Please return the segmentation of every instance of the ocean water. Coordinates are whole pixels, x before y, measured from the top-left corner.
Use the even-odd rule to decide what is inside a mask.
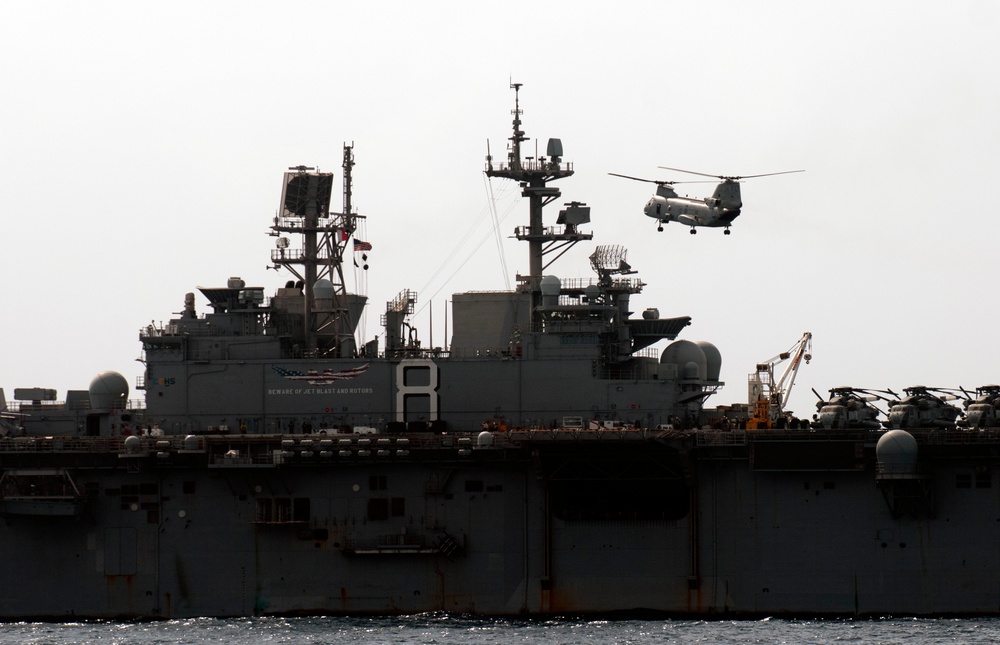
[[[934,644],[938,643],[991,644],[1000,641],[1000,618],[958,619],[804,620],[769,619],[738,621],[665,620],[609,620],[563,619],[537,620],[483,619],[433,614],[390,618],[298,618],[196,619],[149,622],[12,623],[0,624],[0,643],[51,644],[88,643],[128,644],[226,644],[289,643],[311,645],[352,643],[406,645],[470,645],[496,643],[562,645],[581,643],[637,644],[642,643],[773,644],[849,643],[876,644]]]

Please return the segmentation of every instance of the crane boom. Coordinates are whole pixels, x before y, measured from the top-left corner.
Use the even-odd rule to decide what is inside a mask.
[[[750,417],[747,424],[747,429],[765,429],[775,427],[793,388],[796,376],[803,360],[807,363],[811,360],[812,332],[805,332],[800,339],[788,350],[756,365],[756,372],[749,374],[749,399]],[[791,359],[778,380],[774,380],[774,367]]]
[[[812,336],[811,332],[805,332],[801,338],[792,348],[790,352],[792,359],[784,371],[776,384],[776,388],[781,396],[781,404],[782,408],[790,396],[798,370],[803,359],[808,363],[811,359],[811,346]]]

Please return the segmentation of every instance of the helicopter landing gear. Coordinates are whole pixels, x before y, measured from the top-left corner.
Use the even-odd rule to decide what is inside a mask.
[[[697,232],[695,228],[691,228],[690,233],[692,235],[696,234]]]
[[[663,230],[662,224],[657,227],[657,231],[660,232],[664,231]]]
[[[724,230],[724,234],[726,235],[730,235],[731,233],[731,232],[728,227]]]

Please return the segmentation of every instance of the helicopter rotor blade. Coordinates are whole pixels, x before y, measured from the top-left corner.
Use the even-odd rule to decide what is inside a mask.
[[[658,166],[658,168],[679,172],[714,178],[720,179],[724,179],[724,177],[700,172],[692,171],[676,168],[666,167],[662,166]]]
[[[650,183],[654,183],[658,185],[666,185],[698,183],[714,183],[700,180],[684,181],[656,180],[636,177],[615,173],[610,173],[609,171],[608,175],[624,178]]]
[[[662,166],[658,166],[659,168],[674,171],[687,173],[702,176],[711,177],[725,181],[739,181],[745,179],[795,173],[804,172],[804,169],[751,175],[737,176],[714,175],[700,172]]]
[[[803,172],[805,172],[804,168],[799,170],[795,170],[751,175],[739,176],[731,178],[736,180],[753,178],[770,176]]]
[[[609,171],[608,175],[639,181],[650,183],[654,183],[660,185],[666,184],[667,185],[671,185],[676,182],[661,180],[655,180],[635,177],[616,173],[610,173]]]

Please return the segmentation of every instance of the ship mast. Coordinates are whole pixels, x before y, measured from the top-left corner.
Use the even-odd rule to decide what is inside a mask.
[[[574,202],[567,204],[568,209],[560,212],[558,223],[564,227],[544,227],[542,211],[544,207],[561,196],[559,188],[547,186],[548,182],[568,177],[574,174],[572,163],[562,162],[562,147],[560,139],[548,139],[546,157],[521,159],[521,143],[529,140],[521,128],[521,111],[519,105],[519,90],[522,83],[512,83],[511,87],[515,92],[514,118],[507,163],[494,166],[491,155],[487,155],[486,176],[512,179],[520,183],[523,196],[529,198],[529,225],[516,227],[515,234],[518,240],[527,241],[529,246],[529,276],[517,276],[533,294],[538,292],[543,270],[579,241],[592,239],[592,234],[577,232],[576,225],[589,221],[589,210],[585,204]],[[544,256],[559,250],[559,254],[544,264]]]
[[[298,165],[285,174],[281,206],[271,228],[271,235],[294,234],[302,237],[302,247],[298,249],[289,248],[289,239],[280,236],[271,257],[274,268],[284,267],[303,284],[303,335],[307,355],[351,356],[355,353],[354,328],[343,271],[343,257],[360,217],[351,212],[351,170],[354,164],[353,147],[345,144],[343,154],[344,185],[343,192],[344,209],[342,213],[329,212],[329,206],[334,174],[317,172],[314,168]]]

